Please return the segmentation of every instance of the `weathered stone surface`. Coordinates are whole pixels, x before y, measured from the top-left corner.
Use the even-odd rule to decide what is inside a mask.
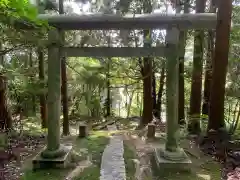
[[[88,126],[85,124],[79,124],[79,137],[82,138],[86,137],[88,134]]]
[[[34,158],[32,162],[33,164],[33,170],[41,169],[54,168],[65,168],[67,166],[71,159],[71,154],[72,146],[68,145],[64,146],[62,146],[64,149],[65,154],[62,156],[55,158],[43,158],[41,154],[43,153],[41,152]],[[45,151],[45,150],[46,149],[42,150]]]
[[[174,153],[176,154],[168,152],[163,155],[162,153],[166,150],[162,148],[156,148],[154,151],[153,155],[152,153],[151,163],[153,171],[155,176],[160,176],[167,172],[167,173],[171,173],[185,171],[190,171],[190,166],[192,162],[191,161],[183,150],[182,149],[180,154]],[[179,160],[170,160],[170,158],[177,159]],[[164,156],[169,155],[168,159]]]
[[[155,124],[148,124],[148,128],[147,135],[148,138],[155,138],[156,126]]]
[[[124,159],[123,156],[124,150],[122,137],[119,135],[113,135],[113,136],[110,141],[110,144],[106,147],[102,156],[101,169],[101,173],[100,180],[126,180],[126,176]],[[108,130],[113,131],[117,130],[116,126],[114,125],[110,126],[108,126]]]

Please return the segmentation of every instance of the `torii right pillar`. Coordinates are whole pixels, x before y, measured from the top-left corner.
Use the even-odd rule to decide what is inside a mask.
[[[191,161],[182,148],[179,147],[179,140],[180,140],[179,136],[178,111],[178,99],[179,65],[178,55],[179,33],[179,29],[174,27],[167,30],[166,41],[166,46],[167,68],[166,90],[167,116],[167,126],[166,141],[164,146],[164,144],[158,148],[155,149],[153,163],[156,165],[158,174],[168,173],[173,171],[178,172],[182,170],[189,170],[189,164],[191,164]]]

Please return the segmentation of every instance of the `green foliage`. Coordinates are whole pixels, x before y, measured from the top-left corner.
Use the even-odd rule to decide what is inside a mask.
[[[36,18],[37,12],[36,8],[31,5],[28,0],[1,0],[0,3],[0,8],[1,8],[6,11],[3,12],[7,14],[5,15],[12,16],[18,18],[26,17],[30,19],[32,19]]]
[[[78,177],[74,178],[74,180],[83,180],[87,179],[90,180],[94,180],[99,179],[100,175],[100,170],[102,154],[106,146],[109,142],[109,138],[107,136],[106,132],[98,132],[96,131],[89,137],[86,139],[80,140],[79,139],[77,147],[82,148],[84,147],[88,149],[88,151],[92,158],[92,161],[93,165],[85,169],[84,170]]]
[[[46,22],[41,21],[36,18],[38,13],[37,8],[32,5],[29,1],[30,0],[1,0],[0,3],[0,8],[1,12],[0,16],[4,23],[8,25],[13,25],[16,20],[25,20],[30,22],[34,24],[31,25],[41,25],[45,24],[46,26]],[[25,23],[27,23],[26,21]]]
[[[124,144],[124,159],[125,163],[127,180],[134,180],[135,178],[135,173],[136,169],[135,166],[134,159],[136,159],[136,156],[133,151],[125,142]]]
[[[8,138],[6,134],[7,133],[0,133],[0,150],[5,150],[7,148],[8,144]]]

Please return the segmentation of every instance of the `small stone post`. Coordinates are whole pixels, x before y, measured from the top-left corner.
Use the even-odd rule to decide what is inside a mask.
[[[82,123],[80,123],[79,126],[79,137],[82,138],[86,137],[88,133],[88,128],[86,124]]]
[[[147,137],[150,138],[155,138],[156,125],[154,123],[150,123],[149,125],[148,123]]]

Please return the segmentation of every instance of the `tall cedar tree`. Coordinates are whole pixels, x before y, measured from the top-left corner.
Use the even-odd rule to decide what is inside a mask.
[[[203,55],[204,47],[203,49],[204,35],[204,31],[200,30],[196,30],[195,32],[194,39],[194,51],[193,62],[192,81],[191,86],[190,107],[190,111],[189,113],[190,117],[190,121],[188,127],[189,133],[193,134],[197,134],[201,132],[200,125],[201,106],[202,88],[202,81],[203,61]],[[196,3],[196,13],[203,13],[205,9],[206,1],[207,0],[197,0]]]
[[[216,37],[214,57],[213,62],[213,66],[212,81],[210,97],[209,116],[208,130],[212,129],[217,130],[225,127],[224,118],[224,104],[225,88],[227,68],[228,63],[229,43],[231,23],[232,7],[232,0],[220,0],[218,6],[218,10],[217,14],[218,16],[218,20],[216,30]]]
[[[215,30],[209,30],[208,32],[207,49],[207,53],[205,69],[204,87],[203,99],[202,110],[202,114],[207,115],[209,115],[209,110],[210,92],[212,76],[212,60],[214,56],[214,44],[215,34]],[[210,4],[210,8],[209,12],[212,13],[216,13],[216,6],[214,6],[214,0],[211,0]]]
[[[153,114],[153,107],[152,88],[152,58],[146,57],[144,57],[143,60],[144,67],[143,68],[143,110],[142,121],[140,124],[140,126],[144,126],[148,124],[148,123],[152,121]],[[144,30],[144,38],[145,42],[144,43],[144,47],[150,47],[151,45],[151,30]],[[143,4],[144,12],[145,13],[150,13],[152,12],[152,8],[151,1],[147,0],[145,0]]]
[[[70,134],[69,125],[68,108],[68,99],[67,86],[67,82],[66,61],[66,57],[65,57],[61,54],[62,50],[60,53],[61,67],[61,78],[62,82],[61,89],[62,98],[63,116],[63,135],[67,135]],[[59,0],[59,14],[64,14],[64,9],[63,0]],[[65,41],[65,36],[64,31],[63,31],[59,29],[59,32],[61,36],[61,43],[63,44]]]

